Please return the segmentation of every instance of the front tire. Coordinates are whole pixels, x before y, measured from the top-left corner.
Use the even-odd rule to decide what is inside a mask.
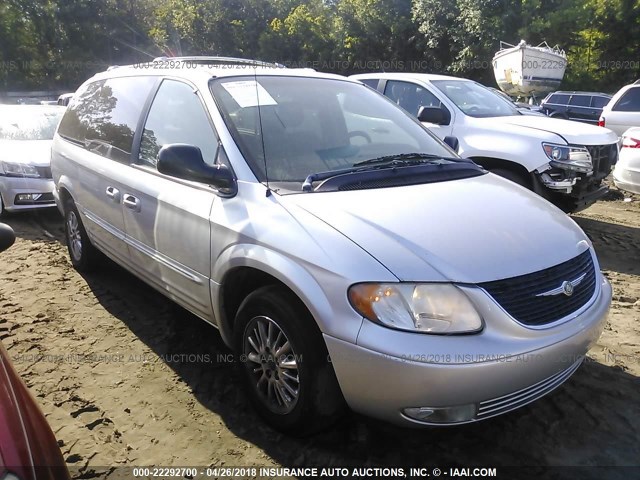
[[[273,428],[288,433],[301,436],[329,427],[337,419],[344,408],[344,402],[321,334],[312,316],[296,296],[284,288],[277,286],[265,286],[251,293],[242,303],[237,313],[234,332],[236,352],[240,355],[242,375],[249,398],[261,417]]]
[[[65,205],[65,235],[69,254],[73,267],[80,272],[88,272],[92,271],[98,266],[100,258],[100,253],[92,244],[83,225],[78,211],[73,200],[68,200]]]

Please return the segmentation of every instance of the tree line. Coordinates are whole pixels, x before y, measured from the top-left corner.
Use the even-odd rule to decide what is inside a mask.
[[[502,40],[516,45],[522,38],[532,45],[545,41],[550,45],[558,45],[567,52],[568,66],[562,88],[613,92],[623,85],[640,78],[640,0],[204,0],[0,0],[0,90],[63,88],[73,90],[88,77],[110,65],[147,62],[158,56],[195,55],[237,56],[278,62],[288,66],[302,66],[342,74],[361,73],[374,70],[443,73],[475,79],[487,85],[495,86],[491,61]]]

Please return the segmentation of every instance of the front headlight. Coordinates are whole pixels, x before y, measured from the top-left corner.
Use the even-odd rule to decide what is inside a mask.
[[[552,166],[563,169],[584,173],[590,173],[593,169],[591,156],[586,148],[580,147],[547,143],[542,144],[545,154],[549,159]]]
[[[15,177],[30,177],[35,178],[40,176],[36,168],[33,166],[21,163],[4,162],[3,160],[0,165],[5,175]]]
[[[348,292],[349,299],[355,310],[367,319],[395,329],[436,334],[468,333],[481,331],[483,324],[480,315],[465,294],[453,284],[411,284],[403,283],[393,284],[362,283],[351,286]]]

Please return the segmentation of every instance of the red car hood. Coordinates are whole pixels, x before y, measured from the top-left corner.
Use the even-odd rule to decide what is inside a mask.
[[[55,438],[42,413],[17,374],[10,362],[8,354],[0,342],[0,477],[7,471],[14,473],[22,480],[69,480],[69,475]]]

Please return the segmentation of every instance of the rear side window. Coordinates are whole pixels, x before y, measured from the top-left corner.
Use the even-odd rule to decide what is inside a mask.
[[[640,111],[640,87],[630,89],[625,92],[612,109],[614,111]]]
[[[581,95],[573,95],[570,100],[570,105],[575,106],[583,106],[588,107],[590,104],[590,98],[589,96]]]
[[[131,77],[127,78],[116,78],[90,83],[74,97],[61,122],[58,132],[62,137],[80,145],[86,149],[110,159],[125,163],[129,163],[133,140],[142,109],[154,83],[154,77]]]
[[[215,165],[218,140],[204,107],[197,94],[189,85],[173,80],[164,80],[157,92],[144,127],[140,149],[140,163],[156,166],[158,153],[164,145],[179,143],[187,144],[199,147],[202,153],[204,161],[210,165]]]
[[[569,102],[569,95],[557,94],[551,96],[547,102],[547,103],[563,105],[567,105]]]
[[[610,99],[609,97],[595,96],[593,98],[592,96],[592,101],[591,106],[595,108],[603,108],[609,103]]]

